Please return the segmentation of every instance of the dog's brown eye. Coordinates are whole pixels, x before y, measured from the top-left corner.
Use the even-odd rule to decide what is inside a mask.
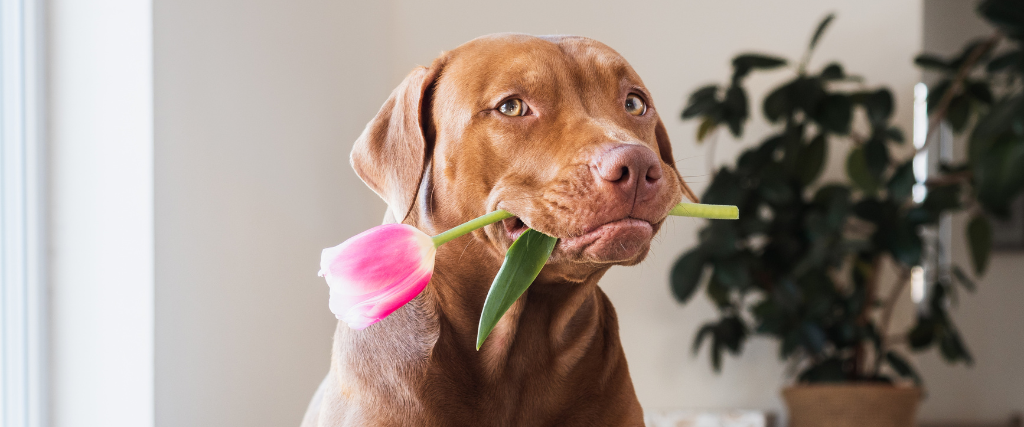
[[[625,108],[626,112],[632,115],[637,116],[643,115],[646,111],[647,108],[645,103],[638,95],[634,94],[629,94],[626,99],[625,104]]]
[[[499,106],[498,111],[507,116],[522,116],[526,114],[528,110],[527,105],[522,100],[518,99],[509,99],[504,102]]]

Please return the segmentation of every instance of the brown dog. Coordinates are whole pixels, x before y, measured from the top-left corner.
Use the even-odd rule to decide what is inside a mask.
[[[385,222],[403,221],[433,235],[500,207],[518,216],[452,241],[438,250],[433,280],[419,297],[379,323],[357,332],[340,322],[335,334],[331,370],[312,400],[302,426],[642,426],[643,420],[620,343],[615,312],[596,282],[613,265],[639,264],[671,207],[684,197],[697,201],[676,170],[666,130],[640,78],[620,55],[601,43],[577,36],[538,37],[505,34],[480,37],[438,57],[428,68],[416,68],[393,93],[356,143],[350,159],[359,177],[390,204]],[[536,281],[503,317],[479,352],[474,349],[477,327],[485,296],[508,247],[527,226],[559,239],[555,251]]]

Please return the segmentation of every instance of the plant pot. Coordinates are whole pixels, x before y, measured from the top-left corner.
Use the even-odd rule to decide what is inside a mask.
[[[789,411],[789,427],[914,427],[917,409],[922,393],[920,388],[888,385],[884,384],[852,384],[800,385],[785,388],[782,393]]]

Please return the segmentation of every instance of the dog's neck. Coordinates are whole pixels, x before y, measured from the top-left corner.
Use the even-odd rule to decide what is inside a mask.
[[[452,246],[450,253],[439,253],[434,276],[427,294],[437,312],[440,328],[439,346],[447,346],[446,352],[456,352],[474,360],[473,365],[489,379],[499,379],[516,368],[526,368],[530,365],[546,365],[553,361],[589,345],[608,326],[614,326],[614,322],[607,322],[611,309],[597,287],[598,274],[586,282],[578,283],[565,282],[541,275],[504,315],[477,353],[475,347],[480,316],[487,292],[501,264],[477,242],[465,242],[466,247]],[[563,369],[571,369],[566,362],[574,359],[570,357],[558,365]]]

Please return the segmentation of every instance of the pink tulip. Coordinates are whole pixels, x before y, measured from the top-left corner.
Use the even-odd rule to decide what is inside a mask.
[[[389,315],[421,293],[429,282],[433,271],[436,248],[447,242],[484,226],[514,216],[509,213],[499,209],[432,237],[411,226],[403,224],[387,224],[375,227],[351,238],[339,245],[322,250],[320,276],[325,278],[330,288],[329,307],[337,318],[347,323],[351,328],[361,330]]]
[[[403,224],[387,224],[373,228],[351,238],[337,246],[322,250],[320,276],[325,277],[330,289],[329,306],[332,312],[352,328],[361,330],[389,315],[421,293],[429,282],[432,274],[436,249],[434,240],[430,236],[411,226]]]

